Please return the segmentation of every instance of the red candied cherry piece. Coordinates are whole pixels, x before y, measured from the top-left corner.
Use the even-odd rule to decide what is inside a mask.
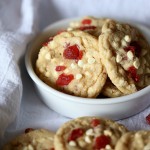
[[[136,48],[133,46],[127,46],[129,47],[125,47],[124,49],[126,52],[131,51],[133,52],[131,53],[134,53]]]
[[[82,26],[78,28],[80,29],[78,30],[83,30],[81,31],[88,30],[93,30],[97,28],[94,26]]]
[[[71,74],[67,75],[66,74],[62,74],[60,75],[59,75],[58,79],[56,81],[56,85],[60,86],[64,86],[69,84],[74,78],[75,77]]]
[[[132,66],[128,68],[128,72],[130,73],[133,80],[137,82],[140,80],[140,77],[137,73],[137,69],[133,66]]]
[[[101,135],[97,137],[96,137],[94,145],[94,150],[100,150],[101,148],[105,148],[107,144],[108,145],[109,145],[111,141],[110,137],[109,136]]]
[[[131,42],[129,46],[124,48],[124,49],[127,53],[128,51],[132,51],[133,54],[134,52],[135,56],[139,57],[141,53],[141,47],[138,43],[134,41],[135,42]]]
[[[76,44],[71,46],[70,45],[68,46],[67,47],[64,51],[63,56],[67,59],[81,59],[83,55],[82,51],[79,51],[79,49],[77,45]]]
[[[83,19],[81,23],[85,25],[85,24],[89,24],[88,25],[92,23],[92,20],[90,19]]]
[[[150,126],[150,113],[147,117],[146,115],[146,121]]]
[[[58,71],[62,71],[66,69],[66,66],[56,66],[55,70]]]
[[[32,128],[28,128],[27,129],[26,128],[24,132],[26,133],[30,133],[28,132],[35,130]]]
[[[138,43],[134,41],[135,42],[133,42],[129,45],[135,47],[135,56],[139,57],[141,53],[141,47]]]
[[[100,120],[98,119],[93,119],[91,122],[91,126],[94,127],[95,127],[100,124]]]
[[[47,41],[42,44],[42,46],[47,46],[49,42],[53,40],[53,37],[50,37]]]
[[[70,141],[74,141],[78,138],[82,136],[84,134],[84,130],[82,128],[78,128],[73,130],[72,131],[68,138],[68,143]]]

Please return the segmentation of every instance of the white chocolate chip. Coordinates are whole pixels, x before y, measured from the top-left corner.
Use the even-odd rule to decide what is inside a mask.
[[[86,142],[82,140],[79,140],[78,143],[79,146],[83,148],[84,147],[88,144],[84,143]]]
[[[86,132],[86,136],[87,135],[93,136],[94,134],[94,132],[92,128],[90,130],[89,128]]]
[[[78,80],[82,78],[82,74],[76,74],[76,79]]]
[[[78,66],[81,67],[83,67],[83,61],[81,60],[78,61]]]
[[[118,48],[119,46],[117,42],[113,42],[112,44],[114,48]]]
[[[50,77],[50,72],[46,72],[45,75],[46,77]]]
[[[86,71],[85,74],[86,76],[91,77],[91,76],[90,72]]]
[[[56,42],[52,41],[50,42],[49,42],[48,46],[52,49],[56,48],[57,45]]]
[[[72,31],[74,29],[70,27],[69,28],[68,26],[67,31]]]
[[[70,141],[69,144],[69,146],[71,146],[75,147],[76,146],[76,142],[74,141]]]
[[[127,57],[131,60],[132,60],[134,56],[132,52],[130,51],[127,52]]]
[[[127,42],[131,42],[131,37],[129,35],[125,35],[124,40]]]
[[[90,137],[91,136],[85,136],[85,142],[87,143],[91,143],[92,141]]]
[[[50,52],[49,54],[48,52],[45,56],[46,61],[47,60],[50,60],[51,58]]]
[[[107,150],[112,150],[111,146],[110,145],[106,145],[105,148]]]
[[[73,69],[77,68],[76,67],[76,66],[73,62],[71,65],[72,70]]]
[[[124,40],[122,40],[121,43],[123,47],[126,47],[128,45],[126,41]]]
[[[68,73],[69,71],[70,70],[66,69],[65,68],[64,73]]]
[[[104,135],[105,135],[108,136],[106,135],[111,136],[112,135],[111,131],[107,130],[104,130]]]
[[[91,57],[89,58],[88,59],[88,63],[91,64],[95,63],[96,59],[95,61],[95,58]]]
[[[137,70],[139,68],[140,64],[139,59],[136,59],[133,63],[134,66]]]
[[[116,62],[119,63],[122,59],[122,58],[118,53],[116,57]]]

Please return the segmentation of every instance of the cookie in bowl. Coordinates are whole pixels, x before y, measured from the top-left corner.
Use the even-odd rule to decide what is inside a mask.
[[[130,25],[121,23],[111,20],[105,23],[102,28],[102,33],[99,37],[99,48],[101,49],[100,53],[102,62],[104,65],[107,71],[107,73],[111,81],[122,93],[126,94],[130,94],[135,92],[138,90],[150,85],[150,47],[147,41],[138,29]]]
[[[87,32],[96,37],[97,37],[101,34],[101,30],[104,23],[110,19],[102,18],[98,18],[91,16],[86,16],[81,19],[77,21],[72,21],[69,23],[69,27],[67,29],[68,31],[77,30],[81,30],[85,32]]]
[[[54,140],[55,150],[79,150],[83,149],[90,150],[109,149],[114,149],[115,146],[117,142],[123,134],[127,132],[127,130],[124,126],[113,121],[102,118],[96,117],[81,117],[73,120],[69,121],[63,125],[58,129],[54,138]]]
[[[94,98],[98,96],[105,83],[107,76],[105,69],[101,62],[98,45],[98,40],[90,34],[80,31],[72,31],[68,32],[63,32],[55,36],[47,43],[40,49],[36,63],[36,72],[40,79],[42,79],[45,83],[54,88],[65,93],[72,95],[83,97]]]

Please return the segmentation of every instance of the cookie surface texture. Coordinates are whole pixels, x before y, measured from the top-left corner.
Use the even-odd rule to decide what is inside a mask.
[[[139,89],[143,88],[150,84],[150,50],[148,42],[146,40],[140,32],[136,28],[131,26],[127,24],[122,24],[112,20],[105,23],[102,28],[102,33],[99,37],[99,45],[102,62],[105,66],[109,77],[112,82],[122,93],[126,94],[130,94],[135,92]]]
[[[121,135],[127,132],[127,130],[125,127],[110,120],[108,120],[96,117],[82,117],[70,121],[61,126],[56,133],[54,140],[55,149],[58,150],[84,150],[82,149],[91,150],[104,149],[106,148],[113,149]]]
[[[144,131],[130,132],[125,134],[121,137],[116,146],[115,150],[149,150],[150,148],[150,131],[146,131],[142,130]]]
[[[58,90],[72,95],[83,97],[97,97],[106,81],[107,75],[104,67],[101,62],[98,46],[98,40],[94,37],[87,33],[80,31],[71,31],[69,32],[63,32],[60,34],[55,36],[47,45],[42,47],[39,53],[38,58],[36,64],[36,71],[38,75],[45,83]]]
[[[27,133],[25,133],[17,137],[3,147],[3,150],[44,150],[42,149],[47,150],[53,150],[54,146],[54,133],[48,130],[42,129],[36,129],[38,130],[34,130]]]

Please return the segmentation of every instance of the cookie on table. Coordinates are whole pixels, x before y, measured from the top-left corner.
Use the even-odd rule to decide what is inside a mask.
[[[84,97],[97,97],[106,81],[107,75],[104,67],[101,62],[98,45],[98,40],[91,35],[82,31],[72,31],[68,32],[63,32],[56,36],[43,46],[40,50],[36,64],[36,72],[39,77],[47,84],[52,87],[58,90],[72,95]]]
[[[38,130],[34,130],[27,133],[25,133],[17,137],[11,141],[3,147],[3,150],[43,150],[41,149],[48,150],[54,150],[54,133],[48,130],[44,129],[36,129]]]
[[[82,117],[69,121],[60,127],[57,131],[54,138],[54,142],[55,150],[79,150],[83,149],[90,150],[100,150],[113,149],[115,146],[117,142],[122,135],[127,132],[127,129],[122,125],[110,120],[104,119],[97,117]]]
[[[115,150],[149,150],[150,148],[150,131],[146,131],[142,130],[140,131],[134,132],[130,132],[123,135],[118,142],[115,148]]]
[[[124,96],[125,94],[120,91],[110,80],[111,79],[107,79],[105,84],[101,92],[104,96],[111,98],[120,97],[120,96]]]
[[[139,89],[143,88],[149,85],[150,85],[150,48],[148,43],[144,37],[142,35],[136,28],[131,26],[127,24],[123,24],[110,20],[105,23],[102,28],[102,33],[99,37],[99,45],[102,62],[106,68],[107,72],[108,75],[111,81],[122,93],[126,94],[130,94],[135,92]]]
[[[78,30],[76,29],[81,30],[87,32],[97,37],[101,34],[101,29],[103,25],[108,19],[103,18],[99,19],[101,18],[96,18],[91,16],[87,16],[78,21],[74,21],[70,22],[70,25],[67,30],[69,31],[72,30]]]

